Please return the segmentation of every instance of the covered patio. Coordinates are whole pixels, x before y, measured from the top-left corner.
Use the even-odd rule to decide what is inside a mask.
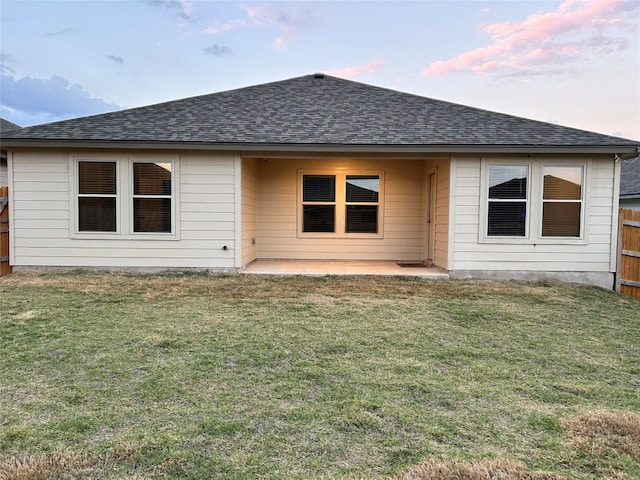
[[[326,261],[304,260],[271,260],[259,259],[242,268],[241,273],[271,275],[295,275],[314,276],[339,275],[399,276],[408,276],[426,279],[449,279],[448,273],[437,267],[430,267],[420,264],[387,262],[383,261]]]

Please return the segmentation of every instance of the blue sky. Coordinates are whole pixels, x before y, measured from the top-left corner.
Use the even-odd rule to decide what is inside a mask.
[[[341,1],[253,2],[189,0],[111,1],[0,0],[0,57],[1,63],[0,116],[24,126],[133,107],[226,90],[318,72],[411,93],[520,116],[640,140],[640,0],[541,1]]]

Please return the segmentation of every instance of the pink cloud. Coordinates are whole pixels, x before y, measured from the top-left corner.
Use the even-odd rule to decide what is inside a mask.
[[[233,30],[237,28],[248,26],[248,22],[241,20],[234,20],[226,22],[213,24],[207,27],[203,30],[203,33],[212,34],[218,34]]]
[[[318,19],[318,15],[312,10],[307,9],[285,10],[281,8],[273,8],[278,4],[261,3],[251,7],[246,7],[245,11],[252,22],[256,25],[260,26],[275,27],[279,33],[274,42],[275,47],[281,49],[288,43],[298,36],[298,34],[316,23]]]
[[[219,23],[212,24],[203,30],[203,33],[214,34],[218,34],[230,31],[235,29],[248,27],[274,29],[277,31],[277,35],[273,42],[274,47],[282,49],[302,32],[313,25],[317,22],[318,16],[314,11],[307,9],[284,9],[276,3],[272,4],[268,3],[261,3],[251,6],[242,7],[245,13],[245,18]]]
[[[458,55],[449,59],[432,62],[420,75],[427,76],[462,71],[470,71],[480,73],[498,72],[511,74],[538,73],[533,67],[543,65],[557,65],[563,62],[574,61],[592,53],[604,55],[627,48],[628,43],[624,33],[637,27],[637,12],[640,8],[640,3],[635,1],[613,0],[596,0],[590,1],[566,0],[553,12],[532,14],[520,22],[507,22],[484,25],[481,30],[491,36],[493,43]],[[562,72],[556,68],[555,72]]]
[[[381,68],[387,61],[383,58],[377,58],[364,65],[358,66],[352,66],[329,72],[330,75],[338,77],[347,79],[351,79],[359,76],[366,73],[373,73]]]

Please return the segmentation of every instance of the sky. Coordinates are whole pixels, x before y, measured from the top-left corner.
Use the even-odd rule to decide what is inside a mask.
[[[317,72],[418,95],[640,141],[640,0],[450,1],[302,1],[110,0],[57,1],[0,0],[0,116],[21,126],[26,126],[147,105],[292,78]]]

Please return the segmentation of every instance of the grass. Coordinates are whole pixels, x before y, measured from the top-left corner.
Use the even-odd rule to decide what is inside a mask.
[[[514,479],[545,480],[606,478],[622,480],[640,477],[640,301],[596,288],[550,283],[455,281],[430,282],[400,278],[217,276],[194,274],[146,275],[69,272],[14,275],[0,279],[0,479],[97,478],[134,480],[159,478],[292,479]]]

